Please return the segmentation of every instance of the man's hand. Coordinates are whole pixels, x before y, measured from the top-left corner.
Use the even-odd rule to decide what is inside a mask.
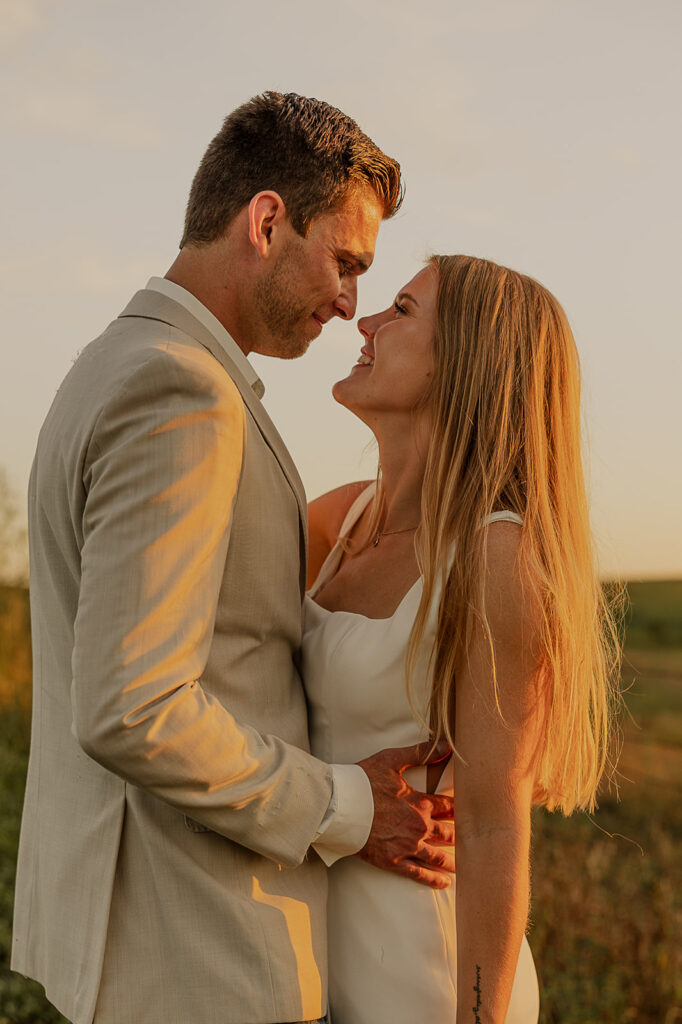
[[[357,856],[380,868],[404,875],[422,884],[435,888],[447,888],[451,881],[448,873],[454,873],[454,805],[452,797],[417,792],[403,779],[402,773],[406,768],[424,764],[430,747],[428,742],[409,747],[386,749],[358,763],[369,777],[374,800],[374,817],[368,841]],[[431,761],[445,758],[450,751],[448,743],[440,743],[435,751]]]

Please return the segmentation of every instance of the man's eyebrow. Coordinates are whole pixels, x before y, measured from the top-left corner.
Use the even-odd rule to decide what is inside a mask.
[[[373,259],[373,255],[370,253],[359,253],[343,249],[338,252],[339,257],[347,260],[357,265],[361,273],[366,272],[371,266]]]
[[[411,301],[418,308],[419,304],[415,298],[408,292],[403,291],[399,294],[397,298],[401,301],[406,300]]]

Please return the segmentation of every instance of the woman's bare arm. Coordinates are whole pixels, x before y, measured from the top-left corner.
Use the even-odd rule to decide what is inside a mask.
[[[533,792],[534,766],[544,718],[538,667],[541,612],[531,584],[519,568],[520,527],[498,522],[487,529],[487,575],[484,585],[485,608],[492,638],[500,708],[496,706],[490,642],[483,626],[475,625],[469,653],[456,673],[456,747],[466,765],[455,758],[454,778],[455,784],[457,872],[458,993],[457,1024],[504,1024],[519,952],[527,920],[529,897],[530,810]]]
[[[323,563],[337,539],[343,521],[352,503],[371,481],[359,481],[340,486],[310,502],[308,506],[309,542],[307,588],[311,587],[318,575]]]

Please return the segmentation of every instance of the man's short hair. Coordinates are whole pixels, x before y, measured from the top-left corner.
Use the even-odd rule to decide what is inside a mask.
[[[187,207],[184,232],[180,246],[207,244],[221,237],[238,212],[260,191],[272,190],[281,195],[293,228],[305,237],[313,220],[339,206],[358,188],[371,187],[382,206],[384,218],[390,217],[399,207],[403,197],[399,163],[384,154],[350,117],[325,102],[291,93],[284,94],[268,91],[252,99],[227,116],[220,131],[209,145],[193,181]]]

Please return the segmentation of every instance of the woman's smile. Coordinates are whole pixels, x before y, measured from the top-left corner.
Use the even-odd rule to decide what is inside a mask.
[[[433,335],[436,311],[438,279],[433,267],[427,266],[418,273],[399,294],[395,302],[380,312],[360,318],[357,325],[363,338],[360,353],[348,376],[335,384],[332,392],[335,399],[375,429],[378,425],[377,416],[390,416],[392,421],[396,415],[408,416],[410,431],[417,429],[414,414],[415,410],[424,406],[433,385],[434,362]]]

